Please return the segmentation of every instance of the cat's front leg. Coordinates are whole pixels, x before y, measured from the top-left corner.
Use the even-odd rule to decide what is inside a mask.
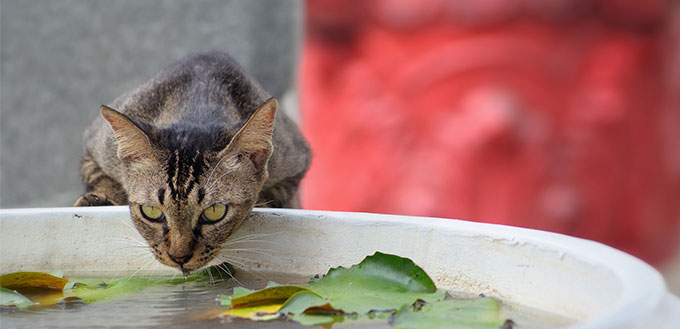
[[[86,191],[76,201],[73,206],[95,206],[118,205],[123,205],[127,204],[127,195],[122,186],[112,178],[106,175],[94,159],[87,153],[83,159],[80,170],[82,179],[86,186]]]
[[[106,195],[102,194],[86,192],[79,197],[73,205],[74,207],[87,206],[100,206],[115,205]]]

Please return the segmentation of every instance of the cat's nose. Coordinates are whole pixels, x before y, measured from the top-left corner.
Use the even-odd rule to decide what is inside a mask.
[[[173,261],[178,264],[181,265],[189,261],[189,260],[192,256],[192,253],[185,255],[180,256],[176,256],[172,254],[168,253],[168,257]]]

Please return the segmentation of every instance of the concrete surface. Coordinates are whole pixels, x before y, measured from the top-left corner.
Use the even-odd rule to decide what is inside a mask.
[[[95,1],[85,0],[0,0],[0,208],[39,206],[70,206],[83,189],[78,173],[79,160],[82,155],[81,136],[84,129],[99,112],[99,105],[108,103],[121,93],[136,86],[152,76],[164,66],[194,51],[215,49],[228,51],[274,95],[280,98],[293,83],[302,35],[302,3],[296,0],[246,1],[200,0],[196,1],[132,0]]]

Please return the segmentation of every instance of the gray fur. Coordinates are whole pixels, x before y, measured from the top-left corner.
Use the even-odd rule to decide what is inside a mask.
[[[110,106],[139,123],[147,123],[154,127],[166,127],[183,122],[190,122],[195,125],[208,124],[218,121],[231,132],[230,138],[261,104],[272,97],[227,54],[218,52],[209,52],[192,55],[171,65],[140,87],[117,98]],[[273,152],[268,164],[269,177],[264,185],[263,194],[276,196],[282,194],[277,186],[280,182],[291,186],[289,180],[297,178],[294,190],[309,166],[311,155],[308,144],[292,120],[280,109],[277,114],[273,137]],[[117,144],[109,124],[101,117],[97,117],[84,133],[85,150],[96,162],[104,173],[127,188],[125,168],[116,155]],[[277,200],[288,206],[296,206],[285,200]],[[259,200],[259,203],[277,203],[270,200]],[[295,194],[295,191],[285,190],[290,194]]]
[[[204,266],[219,253],[220,247],[248,216],[254,205],[273,207],[298,207],[297,188],[309,166],[311,155],[308,144],[294,123],[277,106],[277,102],[251,77],[240,68],[231,57],[223,53],[211,52],[192,55],[171,65],[140,87],[116,99],[84,132],[85,154],[80,171],[87,190],[76,202],[75,206],[129,204],[132,220],[139,232],[149,243],[152,252],[161,263],[178,268],[186,273]],[[219,220],[207,221],[204,213],[218,205],[227,210]],[[156,209],[162,215],[157,218],[147,216],[149,209]]]

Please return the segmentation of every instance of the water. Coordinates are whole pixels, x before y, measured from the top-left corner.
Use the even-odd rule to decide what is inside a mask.
[[[239,319],[226,320],[217,318],[210,319],[210,315],[215,314],[220,310],[215,299],[219,294],[231,294],[235,283],[231,280],[215,282],[204,280],[183,283],[178,285],[165,285],[153,286],[141,291],[126,294],[86,305],[74,304],[72,309],[63,309],[57,306],[50,308],[9,311],[5,310],[0,313],[0,328],[138,328],[209,328],[228,327],[247,328],[319,328],[317,327],[305,327],[291,321],[258,322]],[[503,303],[503,316],[514,320],[517,329],[559,328],[572,324],[573,320],[513,304]],[[263,288],[267,279],[283,283],[305,283],[309,278],[278,274],[276,275],[260,275],[267,278],[236,278],[245,286],[252,289]],[[377,322],[369,327],[365,325],[337,324],[332,328],[391,328],[386,322]],[[455,297],[469,297],[469,294],[455,293]]]

